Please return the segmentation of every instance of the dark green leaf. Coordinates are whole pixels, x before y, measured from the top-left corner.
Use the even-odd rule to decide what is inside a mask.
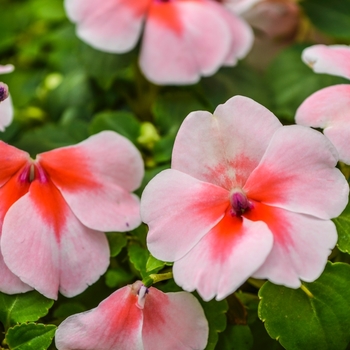
[[[0,293],[0,320],[6,328],[17,323],[21,323],[31,321],[35,321],[44,316],[48,313],[48,311],[52,306],[54,301],[46,298],[34,290],[23,294],[7,295],[3,293]]]
[[[304,289],[291,289],[266,282],[259,292],[261,300],[259,307],[259,317],[265,324],[267,331],[272,338],[277,339],[287,350],[298,350],[302,349],[315,350],[341,350],[346,348],[350,340],[350,301],[349,297],[350,283],[350,265],[342,263],[328,263],[323,274],[314,283],[303,283]]]
[[[226,300],[219,301],[213,300],[205,303],[202,299],[198,298],[198,299],[202,306],[209,325],[209,334],[207,348],[206,346],[205,350],[214,350],[218,341],[218,333],[224,331],[226,327],[226,313],[228,309],[228,305]]]
[[[201,110],[205,109],[204,105],[192,94],[182,91],[176,91],[178,92],[167,93],[163,95],[159,95],[155,101],[152,107],[152,111],[154,115],[154,120],[155,124],[159,129],[161,134],[164,135],[170,134],[175,135],[179,127],[186,116],[192,111]]]
[[[136,244],[130,244],[128,247],[128,253],[129,259],[135,269],[141,274],[142,278],[146,277],[148,275],[146,271],[146,265],[148,260],[149,254],[148,250]]]
[[[30,323],[25,324],[21,324],[9,329],[6,335],[5,340],[11,350],[46,350],[50,345],[55,334],[56,326],[54,325],[49,325]]]
[[[219,335],[219,341],[217,345],[217,349],[224,350],[250,350],[253,345],[253,337],[249,326],[245,325],[228,325],[225,331]]]
[[[111,130],[116,132],[124,136],[130,140],[134,143],[137,143],[137,139],[140,133],[140,123],[132,113],[124,111],[120,111],[118,112],[103,112],[96,115],[92,121],[90,125],[90,130],[92,134],[105,130]]]
[[[333,36],[337,38],[348,39],[350,38],[350,0],[307,0],[300,3],[307,15],[316,27],[325,33],[329,35]]]
[[[109,232],[111,233],[107,233],[107,238],[109,243],[110,249],[110,255],[111,257],[115,257],[121,252],[122,248],[126,246],[127,242],[127,238],[126,240],[125,234],[118,232]]]
[[[338,248],[343,252],[350,253],[350,204],[347,205],[347,206],[340,216],[334,219],[333,220],[337,228],[338,236]]]
[[[118,288],[124,286],[129,283],[134,279],[134,276],[128,272],[119,267],[120,268],[114,269],[112,269],[108,270],[105,276],[105,282],[108,287],[113,288]]]

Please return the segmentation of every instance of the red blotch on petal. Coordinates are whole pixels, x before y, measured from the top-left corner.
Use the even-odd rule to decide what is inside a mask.
[[[274,241],[282,246],[286,247],[293,245],[293,243],[290,237],[289,233],[291,230],[290,226],[287,220],[284,220],[284,216],[283,214],[284,210],[257,202],[253,202],[254,209],[247,212],[244,216],[253,221],[261,221],[265,222],[273,234],[274,238]]]
[[[148,17],[152,20],[156,21],[162,25],[166,27],[170,28],[177,34],[181,35],[183,30],[183,26],[181,22],[180,17],[178,6],[173,3],[168,3],[156,2],[151,6]]]

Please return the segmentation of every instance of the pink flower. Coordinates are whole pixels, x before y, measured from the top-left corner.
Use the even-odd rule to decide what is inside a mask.
[[[12,122],[13,116],[13,107],[11,98],[9,94],[8,93],[8,89],[6,84],[0,83],[0,131],[4,131],[7,126]],[[0,74],[2,74],[11,73],[14,69],[13,65],[9,64],[4,66],[0,64]]]
[[[105,272],[109,264],[109,246],[105,235],[102,231],[128,231],[138,226],[140,222],[138,197],[129,193],[139,187],[143,174],[143,164],[140,154],[129,140],[113,132],[105,131],[91,137],[76,145],[57,149],[38,155],[36,160],[32,160],[27,153],[0,141],[0,199],[1,250],[0,269],[1,273],[0,290],[9,294],[27,291],[31,286],[47,297],[55,299],[59,290],[65,296],[72,297],[82,292]]]
[[[118,290],[98,305],[95,309],[71,316],[61,323],[57,330],[55,339],[58,350],[71,350],[75,349],[94,350],[187,350],[194,349],[201,350],[205,348],[208,336],[208,324],[203,311],[197,299],[187,292],[169,293],[165,294],[155,288],[147,288],[138,280],[133,285],[129,285]]]
[[[172,168],[157,175],[146,187],[141,199],[141,217],[149,226],[147,241],[149,250],[155,257],[164,261],[174,261],[173,271],[175,282],[187,291],[197,290],[204,300],[214,298],[221,300],[234,291],[249,277],[266,278],[275,283],[298,289],[301,280],[311,282],[322,273],[331,249],[335,246],[337,239],[336,229],[330,218],[337,216],[342,212],[348,200],[349,187],[341,172],[335,168],[338,159],[336,151],[328,140],[319,132],[300,126],[283,126],[271,112],[249,98],[236,96],[216,108],[214,115],[203,111],[191,113],[184,121],[176,138],[172,158]]]
[[[136,46],[144,26],[139,64],[144,74],[151,81],[158,84],[189,84],[197,82],[201,76],[208,76],[214,74],[221,65],[234,65],[238,59],[244,57],[252,46],[253,36],[251,28],[241,19],[218,3],[212,0],[106,0],[102,2],[98,0],[65,0],[65,5],[68,16],[72,21],[77,23],[77,34],[80,38],[96,48],[107,52],[120,53],[127,52]]]
[[[340,84],[322,89],[313,94],[306,99],[297,110],[295,119],[298,124],[324,129],[324,133],[334,145],[339,153],[339,159],[345,163],[350,164],[350,149],[349,145],[350,133],[350,85],[346,84]],[[326,73],[350,79],[350,47],[343,45],[335,45],[331,46],[319,45],[315,45],[304,50],[302,56],[303,61],[310,66],[316,73]]]

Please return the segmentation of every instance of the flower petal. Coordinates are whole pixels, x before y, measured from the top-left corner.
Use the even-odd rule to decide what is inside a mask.
[[[328,219],[338,216],[344,209],[348,201],[349,187],[346,180],[339,170],[335,168],[338,159],[336,151],[327,138],[317,131],[301,126],[294,125],[281,128],[274,135],[267,150],[258,167],[254,170],[244,186],[244,190],[249,198],[270,205],[286,209],[295,212],[312,215],[322,219]]]
[[[16,275],[11,272],[5,263],[3,259],[3,257],[1,251],[0,252],[0,273],[1,277],[0,282],[0,290],[2,293],[11,294],[24,293],[28,291],[34,289],[21,281]]]
[[[0,74],[3,74],[10,73],[14,71],[14,66],[12,64],[9,64],[5,65],[0,65]]]
[[[101,274],[105,272],[109,264],[109,249],[107,240],[103,233],[90,230],[81,224],[70,210],[56,187],[50,182],[40,183],[38,179],[31,183],[29,193],[20,198],[8,211],[5,217],[1,241],[1,247],[5,262],[9,269],[24,282],[36,289],[42,294],[49,298],[56,299],[59,287],[63,294],[70,297],[80,293],[99,278]]]
[[[102,2],[97,0],[65,0],[65,8],[68,15],[71,20],[77,23],[77,35],[84,41],[94,47],[103,51],[118,53],[123,53],[128,51],[135,47],[141,32],[143,20],[150,2],[150,0],[139,0],[135,1],[117,0],[103,0]]]
[[[213,11],[217,11],[225,21],[229,28],[231,33],[231,47],[224,64],[232,66],[236,64],[238,59],[244,58],[248,53],[252,47],[254,40],[254,36],[253,31],[246,21],[232,13],[228,11],[222,5],[212,1],[209,1],[208,4],[213,7]]]
[[[139,187],[144,173],[142,159],[140,153],[130,141],[114,132],[104,131],[76,145],[62,148],[43,153],[38,156],[38,161],[58,188],[74,213],[83,224],[90,228],[102,231],[127,231],[135,228],[140,225],[139,200],[135,195],[128,193]]]
[[[203,1],[176,1],[172,2],[153,2],[145,25],[140,62],[141,69],[149,80],[158,84],[189,84],[197,82],[201,75],[211,75],[223,64],[230,50],[232,38],[229,27],[219,11],[209,4]]]
[[[91,350],[143,350],[141,334],[142,330],[143,319],[142,310],[136,306],[137,300],[137,295],[131,292],[131,286],[127,286],[116,291],[92,310],[71,316],[61,323],[56,332],[55,339],[57,350],[74,350],[78,349]]]
[[[185,255],[224,215],[226,209],[229,205],[229,194],[226,190],[208,183],[202,182],[176,170],[165,170],[152,179],[143,192],[141,203],[141,213],[143,221],[150,226],[147,238],[147,242],[148,248],[153,255],[158,258],[165,261],[173,261],[178,259]]]
[[[175,282],[184,289],[188,291],[192,291],[196,289],[203,299],[207,301],[211,299],[216,295],[216,299],[220,300],[232,293],[242,284],[263,264],[271,249],[273,244],[273,237],[270,231],[263,222],[252,222],[249,220],[232,217],[228,210],[224,218],[183,258],[174,263],[173,270]]]
[[[317,73],[325,73],[338,76],[344,77],[350,79],[350,46],[342,45],[314,45],[305,49],[302,54],[302,60],[308,65]]]
[[[335,146],[339,153],[339,159],[345,163],[350,164],[350,149],[349,145],[350,133],[350,85],[343,84],[328,87],[317,91],[306,99],[297,110],[295,119],[297,124],[314,127],[324,128],[324,133]]]
[[[12,122],[13,116],[13,107],[11,97],[10,95],[8,98],[1,102],[0,103],[0,131],[4,131],[7,126]]]
[[[184,121],[178,133],[174,146],[172,161],[172,168],[182,171],[203,181],[207,181],[230,190],[234,188],[243,186],[250,173],[259,163],[275,131],[281,127],[281,123],[270,111],[251,99],[241,96],[235,96],[222,105],[217,106],[213,116],[207,112],[191,112]]]
[[[144,320],[142,334],[144,350],[190,350],[195,349],[202,350],[206,347],[208,336],[208,323],[205,317],[203,310],[198,301],[194,296],[189,293],[184,292],[170,293],[164,293],[156,289],[151,287],[146,297],[145,306],[143,310],[144,316]]]
[[[265,222],[273,234],[274,238],[274,244],[272,249],[264,264],[254,273],[254,277],[259,278],[268,278],[272,283],[281,284],[291,288],[296,288],[300,287],[300,279],[307,282],[311,282],[317,279],[323,271],[329,255],[337,242],[337,235],[335,226],[333,222],[329,220],[323,220],[307,215],[293,213],[282,209],[271,207],[258,203],[254,203],[255,208],[246,214],[247,217],[252,220],[261,220]]]

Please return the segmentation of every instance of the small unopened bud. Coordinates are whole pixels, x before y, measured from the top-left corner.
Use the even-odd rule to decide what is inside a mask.
[[[0,102],[1,102],[8,98],[9,94],[8,86],[5,83],[1,82],[0,83]]]

